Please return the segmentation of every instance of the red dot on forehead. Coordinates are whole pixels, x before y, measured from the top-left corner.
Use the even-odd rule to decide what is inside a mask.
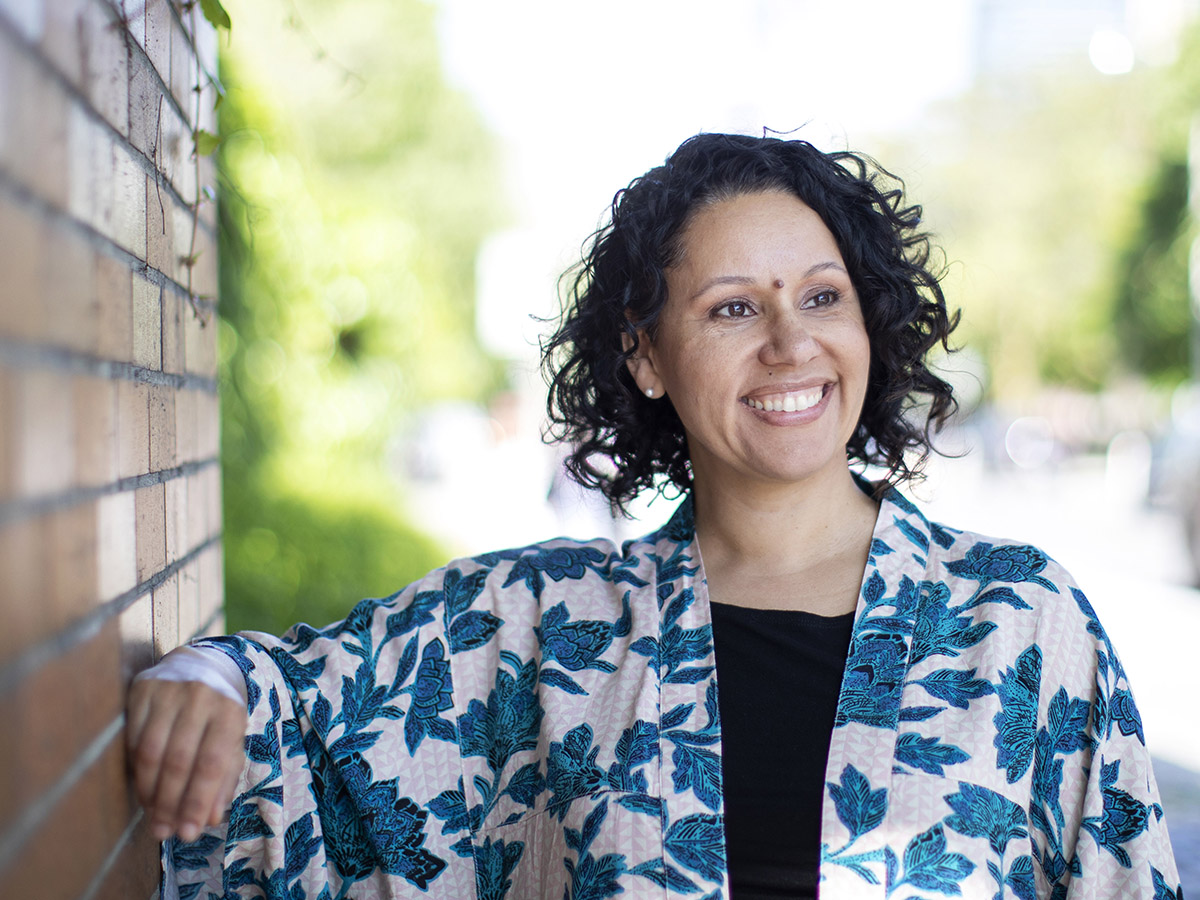
[[[777,289],[783,289],[785,285],[782,279],[778,278],[774,280],[774,287]]]

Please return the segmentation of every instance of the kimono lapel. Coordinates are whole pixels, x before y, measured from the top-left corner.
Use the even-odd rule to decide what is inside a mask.
[[[693,504],[690,495],[656,536],[653,554],[656,571],[656,593],[660,616],[658,647],[660,686],[660,762],[662,769],[664,872],[668,896],[692,896],[698,887],[714,900],[728,895],[724,831],[720,736],[711,616],[694,533]]]
[[[899,724],[905,717],[902,702],[930,546],[931,525],[915,507],[893,488],[882,501],[863,578],[829,752],[822,823],[822,885],[852,892],[837,896],[883,896],[896,861],[891,852],[879,847],[879,833],[871,834],[886,818],[894,773],[893,761]],[[879,887],[873,890],[867,884],[877,880]]]

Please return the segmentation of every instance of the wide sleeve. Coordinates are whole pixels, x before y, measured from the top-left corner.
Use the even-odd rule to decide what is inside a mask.
[[[471,854],[468,825],[452,814],[462,790],[462,768],[453,713],[453,686],[442,610],[444,569],[387,599],[362,601],[345,620],[320,630],[299,624],[281,638],[252,632],[202,641],[201,646],[221,651],[238,666],[245,678],[249,719],[245,743],[246,762],[227,821],[190,844],[172,840],[164,848],[164,874],[183,900],[264,896],[332,900],[343,897],[408,896],[416,889],[430,897],[462,898],[474,895],[473,867],[450,864]]]
[[[1069,678],[1044,683],[1045,716],[1034,745],[1031,815],[1040,867],[1054,890],[1051,896],[1074,898],[1142,898],[1164,900],[1183,896],[1140,718],[1127,677],[1112,644],[1082,591],[1070,584],[1070,595],[1084,619],[1091,659],[1081,660],[1087,681],[1073,690]]]

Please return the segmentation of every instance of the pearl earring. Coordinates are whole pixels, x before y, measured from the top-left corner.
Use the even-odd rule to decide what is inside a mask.
[[[647,388],[644,392],[648,398],[652,398],[655,396],[655,392],[654,388]]]

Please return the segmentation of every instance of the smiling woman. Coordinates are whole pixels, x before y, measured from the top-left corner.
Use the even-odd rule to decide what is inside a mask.
[[[852,154],[825,155],[804,142],[701,134],[616,196],[611,223],[594,236],[558,330],[546,346],[552,420],[575,445],[570,470],[619,506],[661,478],[688,494],[666,527],[623,545],[561,539],[454,561],[386,599],[360,602],[345,620],[320,630],[301,624],[280,638],[253,632],[202,642],[152,671],[132,691],[129,718],[139,793],[159,834],[179,833],[163,857],[181,896],[394,897],[483,898],[788,898],[935,895],[1059,898],[1182,897],[1136,705],[1113,647],[1072,577],[1039,549],[930,523],[898,489],[928,451],[928,434],[954,409],[949,387],[927,368],[924,356],[952,330],[915,210],[889,178]],[[850,462],[882,464],[888,475],[870,485]]]

